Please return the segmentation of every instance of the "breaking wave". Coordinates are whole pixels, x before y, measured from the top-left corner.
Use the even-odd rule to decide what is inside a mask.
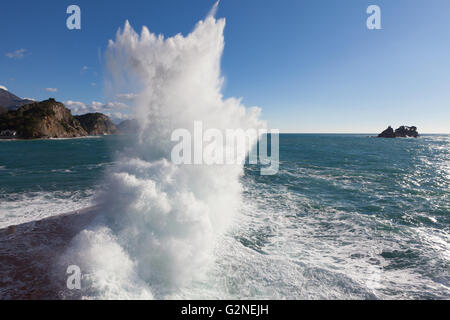
[[[265,123],[259,120],[260,109],[256,108],[246,109],[238,98],[224,99],[221,92],[223,80],[220,67],[224,43],[225,19],[215,19],[213,10],[204,20],[199,22],[187,37],[180,34],[166,39],[161,35],[157,36],[144,27],[139,36],[127,21],[123,29],[119,29],[115,40],[109,42],[106,54],[108,72],[107,87],[110,94],[121,94],[125,89],[136,94],[133,110],[141,126],[137,140],[129,142],[129,147],[119,155],[116,164],[108,170],[106,181],[107,189],[98,198],[101,214],[94,225],[77,236],[62,260],[62,263],[79,265],[84,275],[83,280],[84,296],[92,298],[164,298],[193,281],[202,279],[213,260],[213,251],[216,240],[227,228],[241,205],[242,187],[240,181],[243,171],[243,165],[210,166],[202,165],[175,165],[169,160],[173,145],[170,138],[173,131],[179,128],[193,129],[194,121],[201,120],[204,128],[229,129],[265,128]]]

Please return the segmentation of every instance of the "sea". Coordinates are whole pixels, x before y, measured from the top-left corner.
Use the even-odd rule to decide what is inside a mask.
[[[450,135],[424,135],[419,138],[378,139],[365,134],[280,134],[280,166],[277,175],[262,176],[257,166],[246,164],[240,176],[239,206],[226,230],[214,237],[213,249],[207,253],[211,261],[199,277],[190,277],[185,281],[172,281],[169,275],[145,273],[158,266],[151,259],[161,259],[171,249],[170,258],[163,261],[165,270],[177,264],[176,258],[186,252],[172,252],[180,246],[155,246],[154,240],[169,241],[173,238],[193,237],[203,229],[195,229],[194,234],[174,233],[169,224],[153,230],[151,224],[160,224],[159,214],[166,214],[163,209],[149,212],[141,208],[150,207],[156,200],[148,196],[133,197],[136,204],[132,209],[146,216],[144,227],[133,231],[153,236],[150,246],[134,251],[134,241],[118,241],[122,246],[121,253],[113,256],[120,261],[122,251],[129,252],[128,258],[139,266],[133,273],[133,278],[139,278],[140,285],[152,288],[152,281],[158,282],[151,294],[158,299],[450,299]],[[118,154],[127,148],[126,138],[118,135],[83,138],[22,141],[0,139],[0,229],[32,222],[95,206],[99,195],[115,181],[105,178],[118,163]],[[130,291],[137,290],[142,298],[142,290],[117,284],[113,294],[93,294],[99,287],[84,294],[84,298],[130,298]],[[140,166],[135,175],[144,175],[149,166]],[[187,187],[196,185],[195,176],[189,176]],[[7,298],[9,288],[0,291]],[[103,247],[114,252],[113,244]],[[222,210],[227,211],[227,203],[222,203]],[[5,268],[7,262],[3,261],[0,268]],[[132,210],[124,206],[120,210]],[[219,175],[216,179],[226,179]]]

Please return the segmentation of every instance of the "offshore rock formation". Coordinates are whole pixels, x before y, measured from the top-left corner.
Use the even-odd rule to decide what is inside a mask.
[[[395,130],[395,136],[398,137],[412,137],[417,138],[419,135],[415,126],[407,127],[409,126],[402,126]]]
[[[392,127],[390,126],[380,134],[379,133],[378,137],[385,138],[409,137],[412,137],[417,138],[419,135],[417,129],[417,127],[413,126],[410,127],[406,126],[402,126],[400,127],[394,131]]]
[[[390,125],[388,128],[378,135],[378,137],[387,138],[395,138],[395,133],[392,127]]]
[[[109,118],[109,117],[103,114],[99,113],[90,113],[85,115],[75,116],[75,119],[79,121],[84,130],[90,135],[97,135],[114,134],[119,133],[116,127]]]

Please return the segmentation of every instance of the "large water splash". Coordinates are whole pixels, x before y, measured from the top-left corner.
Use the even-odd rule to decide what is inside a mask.
[[[84,291],[86,295],[105,298],[163,298],[178,288],[203,277],[204,271],[213,260],[212,251],[216,238],[224,232],[240,206],[241,190],[239,179],[243,172],[242,165],[209,166],[203,165],[175,165],[169,161],[173,144],[170,138],[173,131],[179,128],[193,129],[194,121],[202,120],[204,129],[215,128],[219,130],[261,128],[266,125],[259,120],[260,109],[256,108],[247,109],[235,98],[224,99],[221,93],[223,80],[220,68],[221,58],[224,47],[224,35],[225,19],[215,19],[216,4],[204,21],[200,21],[192,32],[185,37],[180,34],[166,39],[162,36],[155,36],[144,26],[140,35],[136,33],[127,21],[123,29],[118,31],[115,41],[110,41],[106,55],[109,74],[107,81],[110,94],[120,94],[130,90],[137,95],[134,105],[134,113],[140,124],[139,138],[132,142],[126,152],[120,155],[116,164],[107,175],[109,188],[99,197],[102,219],[76,237],[64,261],[71,264],[78,264],[86,275],[83,283],[90,288]]]

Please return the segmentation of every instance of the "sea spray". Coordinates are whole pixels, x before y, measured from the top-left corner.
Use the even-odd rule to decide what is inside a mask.
[[[84,294],[89,297],[112,298],[163,298],[178,288],[187,285],[192,281],[201,278],[213,259],[212,252],[216,239],[228,228],[234,214],[240,209],[241,189],[239,179],[243,173],[243,164],[225,165],[175,165],[170,158],[173,145],[171,135],[174,130],[184,128],[193,131],[194,121],[201,121],[205,129],[212,128],[224,131],[228,129],[259,129],[265,127],[265,123],[259,120],[260,109],[256,108],[247,109],[235,98],[224,99],[221,93],[222,81],[220,65],[224,44],[223,32],[226,19],[216,19],[211,13],[204,21],[200,21],[188,36],[179,35],[168,38],[154,35],[144,26],[139,36],[127,21],[123,29],[118,31],[115,41],[109,41],[106,58],[109,75],[106,81],[109,93],[113,95],[121,94],[126,90],[135,94],[133,111],[140,124],[139,135],[117,159],[116,165],[108,171],[106,180],[108,187],[98,198],[101,216],[91,228],[82,232],[73,240],[73,244],[63,259],[64,263],[80,265],[83,274]]]

